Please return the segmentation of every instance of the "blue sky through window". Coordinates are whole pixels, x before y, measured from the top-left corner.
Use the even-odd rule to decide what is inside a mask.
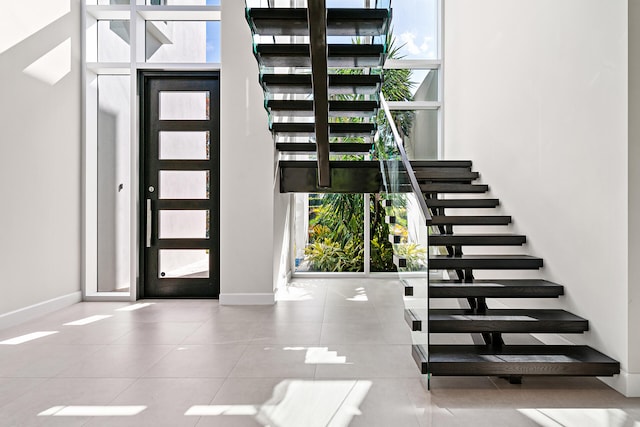
[[[206,25],[206,63],[220,63],[220,21],[208,21]],[[215,6],[220,6],[220,0],[206,0],[206,5]]]

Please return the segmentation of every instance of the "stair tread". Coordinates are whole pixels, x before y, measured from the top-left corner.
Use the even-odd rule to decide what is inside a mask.
[[[327,44],[327,67],[382,67],[384,60],[384,46],[379,44]],[[259,64],[265,67],[311,67],[309,44],[259,44],[255,46],[254,52]]]
[[[330,152],[339,153],[368,153],[371,149],[371,143],[330,143]],[[316,152],[316,143],[276,143],[276,149],[282,152]]]
[[[516,333],[581,333],[588,330],[588,321],[567,311],[556,309],[488,309],[481,313],[477,313],[470,309],[431,309],[429,313],[429,327],[431,333],[470,333],[493,332]],[[425,319],[426,310],[413,312],[418,319]]]
[[[440,215],[432,217],[432,225],[508,225],[511,221],[511,216],[484,215],[462,216],[445,216]]]
[[[470,168],[472,165],[472,161],[468,160],[411,160],[410,163],[414,169],[417,168],[442,167],[459,167]]]
[[[351,101],[329,100],[329,117],[369,117],[375,114],[379,106],[378,101]],[[271,114],[278,117],[313,117],[314,112],[312,100],[267,100],[266,107]]]
[[[431,235],[429,238],[429,244],[432,246],[452,246],[459,245],[463,246],[470,245],[523,245],[526,241],[526,235],[508,234],[459,234],[445,234]]]
[[[380,75],[374,74],[332,74],[328,76],[328,88],[329,94],[356,94],[369,95],[377,93],[380,89],[382,80]],[[312,94],[311,78],[311,74],[263,74],[260,79],[262,85],[265,91],[272,93],[307,94]]]
[[[483,193],[488,191],[488,185],[480,184],[451,183],[450,183],[419,183],[420,188],[422,192],[427,193]]]
[[[503,298],[508,298],[557,297],[564,294],[564,286],[544,280],[532,279],[509,279],[507,280],[476,280],[472,283],[463,283],[454,280],[444,281],[430,281],[429,286],[429,297],[434,298],[486,297]]]
[[[329,123],[329,134],[332,137],[347,136],[372,136],[375,132],[377,126],[373,123]],[[284,134],[287,136],[313,136],[315,128],[315,123],[303,123],[277,122],[271,125],[272,132],[276,134]]]
[[[492,255],[465,255],[450,257],[446,255],[433,255],[429,257],[429,268],[433,270],[442,269],[488,269],[492,270],[509,269],[536,269],[541,268],[544,261],[540,258],[528,255]]]
[[[489,345],[430,345],[427,352],[424,346],[414,346],[412,353],[424,373],[429,372],[434,375],[499,375],[562,375],[607,376],[618,374],[620,370],[619,362],[588,346],[580,345],[504,345],[500,348],[496,348]]]
[[[496,207],[500,204],[498,199],[426,199],[427,205],[432,208],[485,208],[483,207],[492,208]]]
[[[480,173],[471,171],[467,169],[459,168],[430,168],[428,169],[414,169],[415,176],[418,181],[426,181],[430,180],[439,181],[457,181],[462,180],[469,181],[477,179]]]
[[[488,309],[482,312],[476,312],[471,309],[429,309],[429,333],[480,333],[489,332],[512,333],[582,333],[589,329],[587,320],[564,310],[556,309]],[[421,331],[427,313],[427,309],[405,309],[405,319],[414,331]]]
[[[327,14],[326,19],[328,36],[374,36],[384,34],[388,29],[390,14],[387,9],[343,8],[327,8]],[[301,36],[308,35],[307,8],[250,8],[246,14],[254,33],[262,35],[290,35]]]

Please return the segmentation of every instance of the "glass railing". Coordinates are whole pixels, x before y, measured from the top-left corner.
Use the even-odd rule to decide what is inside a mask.
[[[383,191],[380,196],[385,210],[385,221],[389,229],[389,242],[393,251],[393,261],[396,268],[398,278],[404,285],[405,318],[412,330],[412,352],[423,374],[427,374],[429,340],[428,325],[429,297],[429,231],[431,216],[425,199],[404,148],[403,140],[395,124],[395,118],[389,109],[384,97],[380,93],[380,104],[385,116],[380,121],[376,144],[383,180]]]

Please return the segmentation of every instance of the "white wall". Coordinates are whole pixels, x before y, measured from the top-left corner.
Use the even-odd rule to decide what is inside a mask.
[[[0,81],[1,89],[0,108],[0,253],[0,315],[42,302],[80,291],[81,251],[81,225],[80,206],[81,184],[80,0],[35,0],[28,2],[8,2],[0,15]]]
[[[637,119],[640,115],[640,29],[637,25],[640,21],[640,0],[629,0],[629,7],[629,148],[628,159],[629,181],[629,301],[629,372],[640,375],[640,335],[637,328],[640,323],[640,262],[640,214],[640,144],[640,124]],[[634,393],[640,395],[640,385]],[[632,21],[636,25],[631,25]]]
[[[575,343],[585,342],[619,360],[627,373],[638,372],[637,360],[631,361],[628,355],[628,340],[635,333],[629,328],[628,285],[628,261],[627,90],[627,0],[567,0],[560,2],[549,0],[448,0],[445,13],[445,157],[449,159],[471,159],[494,195],[502,200],[502,210],[515,218],[513,230],[528,235],[527,252],[544,258],[543,276],[564,285],[566,294],[558,305],[590,320],[590,331],[583,336],[568,336]]]
[[[263,94],[258,81],[258,66],[252,54],[252,41],[250,31],[244,17],[244,1],[229,1],[222,4],[221,85],[221,115],[220,186],[221,292],[220,303],[255,303],[273,301],[274,253],[274,184],[274,146],[268,128],[267,114],[263,107]]]

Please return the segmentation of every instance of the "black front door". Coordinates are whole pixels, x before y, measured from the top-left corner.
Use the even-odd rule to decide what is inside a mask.
[[[217,298],[219,294],[219,72],[185,73],[142,72],[140,76],[141,128],[141,166],[140,170],[141,198],[141,285],[139,292],[142,298],[162,297],[179,298]]]

